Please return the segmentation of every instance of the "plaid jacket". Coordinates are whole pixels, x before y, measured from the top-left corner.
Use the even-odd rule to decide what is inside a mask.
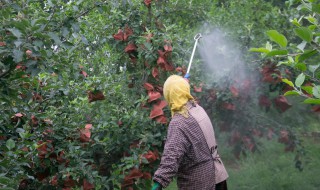
[[[196,119],[191,115],[187,118],[186,118],[179,114],[175,114],[172,119],[169,125],[167,137],[160,165],[157,171],[155,172],[153,180],[161,184],[164,188],[168,186],[174,176],[177,176],[177,184],[179,189],[184,190],[215,190],[215,161],[212,156],[204,135]],[[197,110],[197,114],[200,114],[204,117],[209,118],[204,110],[198,105],[192,105],[191,103],[187,103],[187,107],[189,111],[196,106],[202,109]],[[224,181],[228,176],[225,170],[224,171],[222,177]],[[223,166],[222,162],[219,163]]]

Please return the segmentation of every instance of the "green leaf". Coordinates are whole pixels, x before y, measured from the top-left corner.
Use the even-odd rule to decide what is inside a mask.
[[[13,52],[14,57],[13,55],[13,57],[15,62],[17,63],[22,61],[23,57],[23,52],[19,50],[15,49]]]
[[[295,83],[295,84],[297,87],[301,87],[301,86],[304,82],[305,81],[305,77],[304,73],[302,73],[296,78]]]
[[[269,54],[268,52],[266,56],[269,57],[279,55],[287,55],[288,53],[288,51],[286,50],[273,50],[269,52]]]
[[[308,93],[309,94],[313,94],[313,87],[311,86],[302,86],[301,89],[302,89]]]
[[[265,53],[269,53],[270,51],[268,49],[264,48],[250,48],[249,51],[252,52],[256,52]]]
[[[317,13],[320,14],[320,4],[317,4],[313,3],[312,6],[312,11]]]
[[[306,64],[302,63],[297,63],[295,66],[295,68],[299,69],[301,71],[306,71],[307,69],[307,68]]]
[[[283,82],[287,84],[292,87],[294,87],[294,86],[293,82],[292,82],[287,79],[282,79],[282,83]]]
[[[53,33],[54,32],[49,32],[48,34],[55,42],[55,44],[60,45],[62,43],[60,39],[57,34]]]
[[[298,57],[298,61],[301,62],[302,62],[307,59],[316,54],[317,54],[317,50],[306,50],[303,54]]]
[[[296,28],[294,31],[298,37],[302,38],[301,39],[310,43],[312,41],[313,37],[312,31],[309,29],[305,27],[299,27],[301,28]]]
[[[284,95],[284,96],[295,95],[299,95],[301,94],[297,91],[287,91]]]
[[[9,150],[11,150],[15,147],[15,143],[14,140],[10,139],[8,141],[7,139],[6,146]]]
[[[303,101],[305,102],[302,103],[311,104],[320,104],[320,99],[309,98]]]
[[[320,64],[316,65],[309,65],[308,67],[309,71],[313,73],[319,68]]]
[[[286,37],[278,32],[279,31],[273,30],[269,30],[268,32],[267,30],[267,35],[268,35],[270,39],[278,44],[282,47],[286,47],[287,45],[287,41]]]
[[[15,28],[10,28],[12,29],[8,29],[12,34],[18,38],[20,38],[22,34],[23,33],[19,32],[21,31]]]
[[[312,94],[317,98],[320,98],[320,86],[314,86],[312,90]]]

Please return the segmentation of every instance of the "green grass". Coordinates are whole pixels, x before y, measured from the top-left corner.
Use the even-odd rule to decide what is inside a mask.
[[[303,143],[307,152],[307,156],[303,158],[305,164],[302,172],[296,169],[294,163],[295,153],[284,153],[284,146],[275,141],[262,140],[263,145],[261,149],[261,153],[250,154],[249,156],[241,158],[241,160],[235,160],[231,154],[231,150],[227,147],[223,148],[220,145],[221,154],[227,168],[229,174],[228,185],[229,189],[234,190],[312,190],[316,190],[320,189],[320,143],[310,138],[305,138]],[[174,180],[166,190],[175,190],[177,189],[175,180]]]

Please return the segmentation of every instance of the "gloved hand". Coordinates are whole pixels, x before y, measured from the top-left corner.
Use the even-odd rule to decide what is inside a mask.
[[[162,190],[162,186],[157,182],[154,182],[154,184],[152,188],[152,190]]]
[[[189,80],[190,76],[189,72],[188,74],[187,72],[184,77],[184,78]]]

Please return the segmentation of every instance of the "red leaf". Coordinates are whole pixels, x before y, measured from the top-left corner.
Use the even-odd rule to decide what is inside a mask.
[[[124,34],[122,30],[120,29],[119,29],[117,34],[113,35],[114,39],[116,40],[123,41],[124,39]]]
[[[128,180],[129,179],[134,179],[141,178],[143,175],[143,173],[141,172],[142,171],[136,168],[135,168],[131,170],[128,176],[126,176]]]
[[[165,68],[166,61],[164,57],[158,57],[157,63],[161,68]]]
[[[137,48],[135,44],[131,43],[129,43],[126,47],[124,51],[127,53],[130,53],[136,51]]]
[[[133,30],[127,26],[125,27],[124,40],[125,41],[127,41],[129,36],[131,36],[133,34]]]
[[[239,91],[236,87],[232,86],[230,88],[230,92],[232,93],[233,97],[238,97],[239,95]]]
[[[320,105],[316,105],[318,106],[314,106],[312,109],[313,112],[320,112]]]
[[[288,143],[289,141],[289,132],[286,130],[282,130],[280,131],[280,135],[278,141],[279,142],[284,143]]]
[[[98,90],[94,90],[96,91],[88,91],[88,97],[89,103],[100,100],[104,100],[105,98],[106,97],[102,94],[104,93]]]
[[[151,172],[143,172],[143,177],[141,178],[146,179],[152,179],[152,177],[150,173]]]
[[[149,98],[148,102],[151,102],[160,98],[161,98],[161,94],[158,92],[153,91],[149,91],[148,94]]]
[[[162,109],[155,108],[154,107],[150,113],[150,116],[148,116],[152,119],[159,116],[164,115],[164,113]]]
[[[225,102],[225,103],[222,104],[222,107],[227,110],[233,110],[233,112],[236,108],[234,104]]]
[[[174,69],[174,67],[171,63],[165,62],[164,67],[165,65],[165,70],[168,71],[173,71]]]
[[[145,5],[149,7],[151,4],[152,0],[144,0]]]
[[[197,87],[197,86],[194,85],[194,92],[202,92],[202,86]]]
[[[91,129],[92,128],[92,124],[86,124],[85,127],[85,129]]]
[[[274,134],[274,133],[273,129],[269,128],[268,131],[267,137],[270,141],[271,140]]]
[[[89,190],[94,189],[94,185],[90,183],[85,179],[83,181],[83,190]]]
[[[274,99],[275,106],[282,112],[284,112],[292,106],[292,105],[289,104],[285,96],[282,95]]]
[[[162,115],[158,117],[157,116],[155,120],[159,123],[163,124],[167,124],[168,121],[167,120],[166,116]]]
[[[58,184],[58,176],[56,175],[54,175],[50,182],[51,185],[53,186],[57,186]]]
[[[155,89],[154,88],[152,84],[148,83],[144,83],[143,87],[144,85],[144,87],[147,91],[151,91]]]
[[[154,67],[152,70],[152,76],[156,79],[157,79],[159,75],[159,71],[157,67]]]
[[[167,52],[172,52],[172,46],[168,45],[164,45],[164,50]]]
[[[85,71],[81,70],[83,71],[80,71],[80,75],[81,74],[85,77],[89,76],[88,75]]]
[[[153,106],[154,109],[162,109],[167,106],[167,102],[165,100],[161,100],[159,101],[155,104]]]
[[[80,129],[80,141],[83,142],[89,142],[90,140],[91,134],[90,130],[85,128],[86,129]]]
[[[69,177],[67,177],[64,182],[64,187],[68,187],[66,188],[70,187],[74,187],[76,184],[76,182],[74,180]]]
[[[151,163],[157,160],[157,158],[155,154],[151,151],[149,151],[145,154],[143,154],[143,157],[147,159],[149,163]]]
[[[15,114],[16,117],[20,117],[18,118],[25,116],[21,113],[19,113]]]
[[[4,42],[0,42],[0,46],[6,46],[6,43]]]
[[[269,98],[263,95],[262,94],[259,98],[259,105],[264,107],[269,108],[271,105],[271,100],[267,99]]]

